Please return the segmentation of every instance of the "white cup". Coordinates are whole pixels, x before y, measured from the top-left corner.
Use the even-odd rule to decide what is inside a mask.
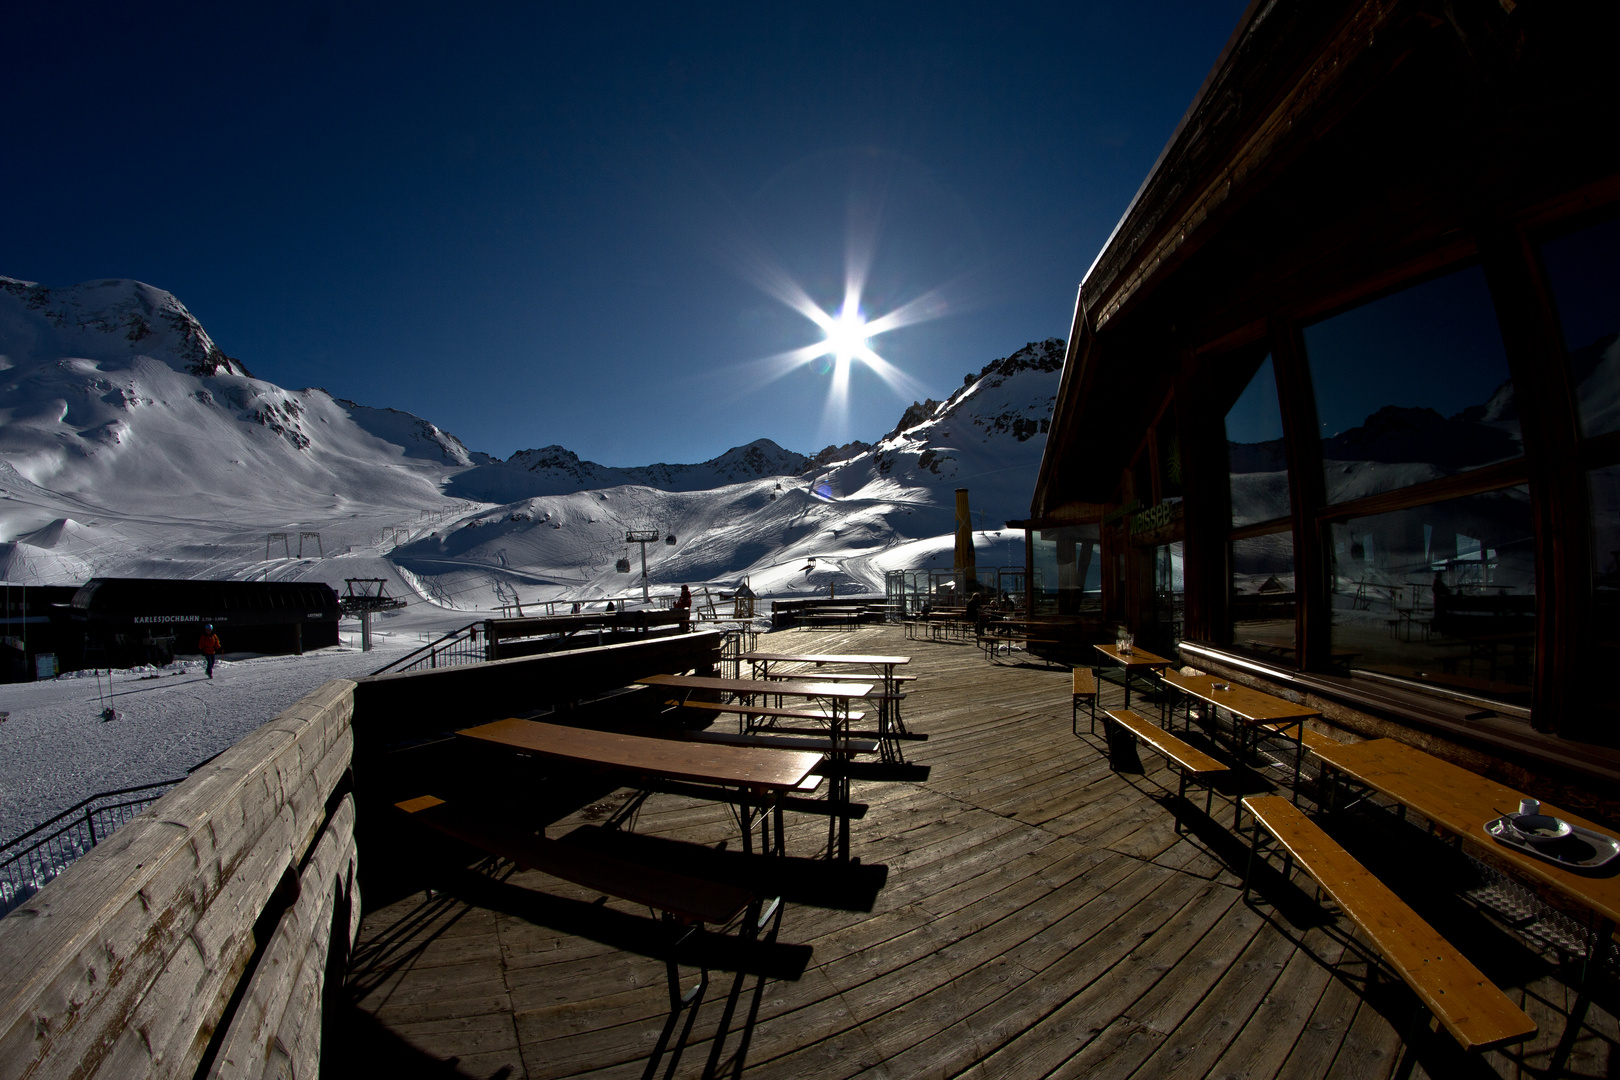
[[[1519,808],[1519,815],[1524,816],[1535,816],[1541,813],[1539,800],[1532,798],[1525,798],[1521,800]]]

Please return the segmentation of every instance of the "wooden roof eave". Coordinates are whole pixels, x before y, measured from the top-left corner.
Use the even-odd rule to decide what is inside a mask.
[[[1078,292],[1059,389],[1054,401],[1053,412],[1032,499],[1030,514],[1031,520],[1045,517],[1052,502],[1049,497],[1054,470],[1058,462],[1065,458],[1071,440],[1067,434],[1073,430],[1069,420],[1080,397],[1075,386],[1084,379],[1088,365],[1091,338],[1085,312],[1085,295],[1083,285]]]
[[[1406,56],[1404,37],[1391,31],[1414,21],[1425,29],[1433,23],[1414,0],[1360,0],[1319,39],[1254,41],[1268,20],[1274,24],[1287,14],[1284,3],[1295,9],[1308,6],[1303,0],[1278,0],[1252,5],[1190,109],[1084,279],[1092,325],[1099,333],[1147,294],[1196,251],[1243,204],[1260,195],[1293,158],[1333,126],[1378,79]],[[1276,62],[1278,52],[1295,54],[1297,60]]]
[[[1253,0],[1177,128],[1086,275],[1077,301],[1066,362],[1030,512],[1035,518],[1076,495],[1059,487],[1059,466],[1067,459],[1095,377],[1096,341],[1108,324],[1137,304],[1202,245],[1239,206],[1262,192],[1288,161],[1346,113],[1380,74],[1398,64],[1405,54],[1399,39],[1377,65],[1359,62],[1382,43],[1392,25],[1416,19],[1427,23],[1414,0],[1364,0],[1336,18],[1327,33],[1310,37],[1286,21],[1311,5],[1305,0]],[[1282,40],[1259,40],[1261,28],[1269,21]],[[1292,52],[1297,60],[1276,64],[1278,52]],[[1197,165],[1198,158],[1217,163],[1213,167]]]

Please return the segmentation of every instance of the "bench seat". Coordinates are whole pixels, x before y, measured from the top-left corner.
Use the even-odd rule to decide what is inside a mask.
[[[414,820],[477,849],[509,860],[521,868],[534,868],[561,879],[659,911],[663,922],[672,929],[664,959],[671,1012],[676,1014],[700,1001],[710,980],[706,962],[700,965],[700,981],[683,992],[675,953],[684,939],[702,925],[725,926],[747,913],[739,925],[739,934],[750,940],[780,906],[779,897],[765,904],[753,893],[730,884],[693,877],[560,842],[513,827],[489,815],[475,813],[429,794],[394,804]]]
[[[1537,1024],[1445,939],[1284,796],[1248,796],[1241,801],[1254,818],[1256,849],[1261,829],[1270,834],[1366,936],[1393,970],[1410,986],[1424,1006],[1465,1050],[1479,1050],[1523,1040],[1537,1033]],[[1251,886],[1246,875],[1245,898]],[[1251,847],[1250,875],[1254,855]]]
[[[868,729],[849,731],[850,736],[854,738],[866,738],[876,740],[888,739],[912,741],[928,741],[929,737],[927,733],[891,730],[887,733]],[[766,730],[774,734],[824,735],[826,728],[800,728],[788,726],[774,725]]]
[[[428,795],[396,803],[397,808],[425,825],[483,851],[505,858],[522,867],[538,869],[555,877],[671,915],[685,923],[727,925],[757,899],[751,893],[726,883],[707,881],[582,849],[536,834],[528,834],[485,815],[466,811],[434,796]]]
[[[1021,643],[1025,646],[1040,644],[1058,646],[1065,643],[1059,640],[1022,634],[978,634],[977,639],[978,645],[984,652],[987,659],[994,661],[997,651],[1004,646],[1010,649],[1013,644]]]
[[[806,750],[829,754],[869,754],[878,752],[880,745],[878,740],[853,738],[846,740],[844,746],[837,745],[831,738],[780,734],[735,734],[723,732],[699,731],[687,731],[682,735],[686,740],[746,746],[790,750]]]
[[[803,710],[741,704],[736,702],[724,703],[688,700],[684,702],[670,700],[667,705],[716,712],[729,712],[743,714],[750,716],[765,716],[775,718],[826,721],[831,719],[822,713]],[[865,718],[863,711],[851,711],[846,718],[851,722]]]
[[[1130,710],[1105,710],[1106,717],[1166,758],[1178,770],[1179,780],[1178,796],[1184,798],[1187,779],[1190,774],[1205,779],[1211,774],[1229,771],[1229,767],[1188,743]],[[1206,815],[1210,808],[1213,789],[1208,787],[1206,779]],[[1238,811],[1235,806],[1234,813],[1235,822]],[[1181,827],[1178,819],[1177,830]]]
[[[772,673],[764,677],[771,680],[786,680],[816,682],[852,682],[883,683],[883,676],[872,674],[823,672],[811,669],[785,673]],[[919,676],[911,675],[895,675],[892,682],[903,682],[916,681]]]
[[[1091,669],[1082,667],[1072,669],[1072,733],[1078,736],[1078,707],[1083,699],[1089,705],[1091,721],[1091,733],[1095,734],[1096,706],[1099,689],[1095,674]]]

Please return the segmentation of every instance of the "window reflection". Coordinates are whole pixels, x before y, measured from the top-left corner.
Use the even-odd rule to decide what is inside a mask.
[[[1242,394],[1227,413],[1225,423],[1230,472],[1231,520],[1234,527],[1287,517],[1291,506],[1280,407],[1271,356],[1266,355]]]
[[[1184,545],[1181,540],[1153,548],[1153,625],[1143,628],[1149,644],[1163,650],[1172,650],[1182,637],[1185,593],[1184,564]]]
[[[1304,335],[1321,427],[1327,502],[1337,503],[1408,486],[1521,455],[1520,428],[1504,348],[1483,271],[1474,266],[1381,299],[1306,328]]]
[[[1593,619],[1593,670],[1607,672],[1620,663],[1620,465],[1592,471],[1589,475],[1592,531]],[[1591,685],[1595,703],[1612,725],[1620,709],[1620,697],[1607,679],[1593,679]]]
[[[1157,453],[1159,465],[1159,485],[1160,501],[1180,501],[1183,496],[1183,475],[1181,450],[1172,412],[1167,412],[1156,427]]]
[[[1038,614],[1076,615],[1100,610],[1101,590],[1101,574],[1099,545],[1100,529],[1095,524],[1035,530],[1032,541],[1033,567],[1033,611]]]
[[[1293,540],[1291,531],[1233,540],[1231,594],[1229,605],[1233,645],[1238,648],[1291,662],[1295,661],[1296,604]]]
[[[1592,436],[1620,429],[1620,257],[1620,219],[1614,219],[1545,244],[1540,251],[1557,306],[1576,391],[1583,434]]]
[[[1332,650],[1336,661],[1354,669],[1424,681],[1443,689],[1528,705],[1535,659],[1535,588],[1532,526],[1527,487],[1518,487],[1337,523],[1332,526]]]

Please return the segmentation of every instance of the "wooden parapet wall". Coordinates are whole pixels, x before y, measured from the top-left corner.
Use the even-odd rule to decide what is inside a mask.
[[[708,630],[477,664],[373,676],[358,680],[355,689],[355,724],[364,755],[388,743],[464,727],[562,703],[588,698],[625,686],[642,675],[712,670],[718,662],[724,634]]]
[[[637,609],[627,611],[487,620],[484,625],[486,638],[486,653],[489,660],[509,659],[553,650],[559,647],[556,643],[533,640],[602,633],[615,640],[651,632],[683,632],[690,626],[690,609]]]
[[[358,919],[352,798],[344,789],[352,754],[353,683],[336,679],[308,695],[210,762],[0,921],[0,1078],[193,1077],[206,1065],[210,1076],[262,1075],[268,1069],[296,1077],[314,1077],[319,1060],[320,1006],[330,942],[352,942]]]

